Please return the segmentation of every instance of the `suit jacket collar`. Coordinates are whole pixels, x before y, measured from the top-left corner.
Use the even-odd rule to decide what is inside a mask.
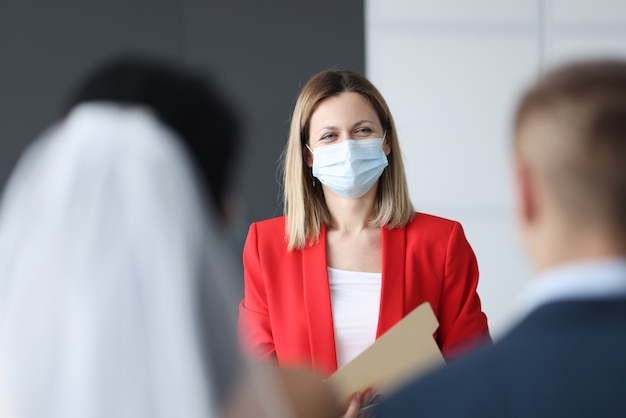
[[[335,343],[327,265],[326,248],[326,226],[323,224],[317,244],[305,247],[302,252],[304,286],[304,297],[310,345],[313,368],[328,376],[337,369],[336,347]],[[404,316],[404,285],[406,234],[405,228],[389,230],[381,227],[382,268],[381,303],[379,309],[379,319],[377,331],[377,338],[399,321]]]
[[[403,318],[404,314],[404,293],[406,253],[406,228],[388,229],[384,227],[381,230],[382,264],[382,276],[381,303],[379,311],[379,319],[377,333],[377,338]]]
[[[337,369],[337,364],[329,285],[328,278],[326,250],[326,226],[322,225],[318,243],[305,247],[302,252],[303,262],[304,297],[310,344],[312,362],[312,367],[327,376]]]

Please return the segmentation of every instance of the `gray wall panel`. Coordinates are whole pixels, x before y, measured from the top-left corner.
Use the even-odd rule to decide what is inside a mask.
[[[132,51],[151,52],[202,68],[215,77],[237,105],[245,122],[245,145],[235,186],[241,198],[238,235],[235,244],[240,246],[249,222],[281,214],[282,210],[277,179],[278,160],[287,136],[290,114],[300,86],[316,72],[331,67],[349,68],[364,72],[364,6],[362,0],[317,0],[313,2],[282,0],[234,0],[226,1],[192,0],[108,0],[104,2],[72,0],[38,1],[32,0],[0,1],[0,187],[4,184],[21,151],[29,141],[54,119],[71,86],[98,62],[119,52]],[[209,138],[217,142],[222,138]]]
[[[217,3],[198,0],[187,0],[185,18],[185,56],[194,63],[216,69],[225,88],[236,99],[247,122],[246,148],[242,160],[239,182],[247,203],[243,223],[282,214],[282,209],[277,178],[278,159],[287,138],[290,115],[301,85],[316,72],[332,67],[348,68],[364,72],[364,18],[363,1],[316,0],[311,2],[280,0],[253,1],[237,0]]]
[[[54,120],[71,86],[93,66],[114,53],[127,50],[150,52],[177,57],[181,56],[181,39],[180,6],[176,0],[144,1],[108,0],[104,2],[89,2],[77,0],[56,0],[51,2],[32,0],[0,1],[0,184],[4,184],[22,149],[45,127]]]

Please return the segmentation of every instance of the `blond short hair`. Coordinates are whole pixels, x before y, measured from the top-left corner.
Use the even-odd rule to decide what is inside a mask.
[[[366,98],[376,113],[386,133],[386,137],[391,149],[388,159],[388,166],[382,174],[378,182],[377,197],[371,224],[375,226],[394,228],[402,228],[414,218],[415,210],[410,200],[406,178],[394,121],[387,105],[382,96],[369,80],[356,72],[345,70],[328,70],[317,74],[306,83],[299,95],[292,116],[289,136],[283,159],[284,212],[287,218],[286,229],[289,249],[300,249],[317,241],[323,224],[331,221],[321,186],[313,178],[311,169],[306,163],[306,145],[309,139],[309,126],[312,115],[322,100],[348,92],[355,92]]]
[[[550,188],[550,192],[568,214],[580,220],[600,220],[623,233],[626,232],[626,61],[601,60],[596,61],[572,63],[549,72],[528,89],[520,101],[516,112],[514,125],[517,151],[521,152],[520,132],[527,125],[539,120],[556,128],[552,136],[543,137],[537,146],[544,150],[557,143],[560,147],[542,178]]]

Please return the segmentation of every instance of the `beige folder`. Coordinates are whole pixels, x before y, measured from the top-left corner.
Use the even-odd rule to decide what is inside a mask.
[[[329,377],[328,381],[334,386],[341,399],[348,400],[356,391],[362,391],[371,387],[376,389],[378,393],[385,394],[397,388],[407,381],[436,367],[446,363],[432,335],[438,327],[438,322],[429,303],[425,302],[416,308],[379,338],[376,342],[349,363],[342,367]]]

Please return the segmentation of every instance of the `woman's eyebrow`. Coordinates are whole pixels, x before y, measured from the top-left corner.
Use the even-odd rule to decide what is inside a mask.
[[[359,125],[366,123],[374,124],[374,122],[370,120],[364,119],[363,119],[353,124],[353,128]]]
[[[374,122],[370,120],[366,119],[363,119],[356,122],[352,125],[352,129],[353,128],[362,124],[367,123],[374,124]],[[326,130],[330,131],[339,130],[339,128],[335,126],[326,126],[319,129],[318,132],[326,131]]]

